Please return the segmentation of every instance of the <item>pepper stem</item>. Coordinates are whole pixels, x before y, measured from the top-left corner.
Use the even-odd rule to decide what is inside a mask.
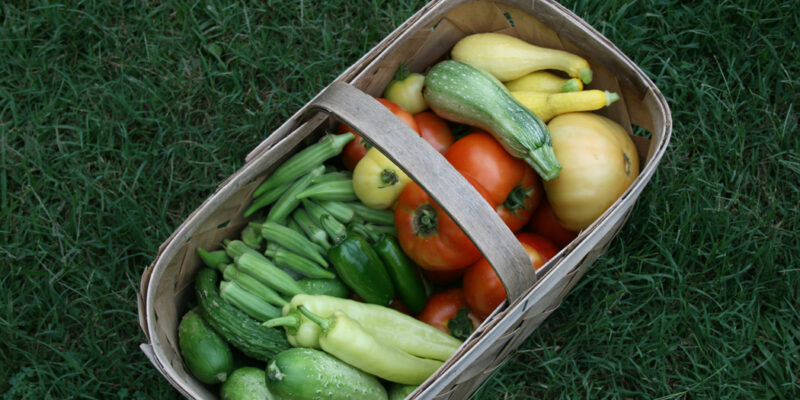
[[[299,328],[301,321],[299,316],[295,315],[286,315],[286,316],[274,318],[266,321],[262,323],[262,326],[270,328],[277,327],[286,327],[290,328],[295,329]]]
[[[313,313],[309,311],[303,306],[298,306],[297,309],[305,316],[310,320],[320,326],[323,332],[328,330],[331,326],[333,322],[329,319],[324,318]]]

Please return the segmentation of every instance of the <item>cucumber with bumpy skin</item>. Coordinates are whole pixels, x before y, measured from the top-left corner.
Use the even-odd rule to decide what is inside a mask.
[[[289,400],[305,400],[318,399],[343,400],[347,399],[354,400],[386,400],[388,396],[386,390],[377,378],[358,369],[322,351],[309,348],[293,348],[280,353],[271,360],[266,369],[266,379],[268,390],[278,398]]]
[[[437,115],[451,121],[481,128],[492,134],[509,154],[525,161],[532,166],[545,181],[558,177],[561,167],[553,150],[549,131],[542,119],[515,99],[499,80],[487,72],[463,62],[452,60],[445,60],[434,65],[426,76],[424,95],[427,102]]]
[[[267,361],[280,352],[289,348],[290,346],[283,332],[277,329],[264,327],[261,323],[237,308],[221,297],[218,291],[219,272],[210,268],[204,268],[199,271],[195,281],[195,289],[200,313],[209,326],[231,345],[242,351],[245,355],[261,361]]]

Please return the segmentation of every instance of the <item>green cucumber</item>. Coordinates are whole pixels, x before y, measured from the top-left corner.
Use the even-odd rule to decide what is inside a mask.
[[[226,381],[220,386],[220,396],[222,400],[272,400],[274,398],[267,388],[266,383],[266,373],[264,369],[253,367],[240,367],[232,372]]]
[[[486,72],[463,62],[452,60],[445,60],[434,65],[426,75],[425,81],[424,98],[435,113],[444,118],[451,121],[481,128],[491,133],[510,154],[525,161],[533,167],[545,181],[558,177],[561,167],[555,156],[548,127],[538,116],[517,101],[497,78]]]
[[[228,343],[207,324],[199,313],[194,310],[189,310],[181,319],[178,329],[180,352],[186,365],[193,376],[204,383],[214,384],[226,381],[233,368],[233,353]]]
[[[327,399],[334,400],[346,399],[355,400],[361,399],[368,400],[386,400],[388,396],[386,390],[377,378],[358,369],[322,351],[309,348],[292,348],[277,355],[270,361],[266,369],[266,383],[270,392],[280,399],[293,400]]]
[[[262,361],[268,361],[277,354],[290,347],[285,335],[281,330],[262,326],[260,322],[250,317],[221,297],[218,291],[219,272],[210,268],[202,268],[195,279],[195,290],[200,313],[209,326],[215,331],[227,342],[249,357]]]

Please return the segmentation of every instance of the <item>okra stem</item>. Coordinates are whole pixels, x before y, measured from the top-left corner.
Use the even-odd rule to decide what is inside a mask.
[[[280,166],[258,187],[254,193],[255,197],[283,183],[291,181],[310,171],[318,165],[331,158],[339,154],[347,143],[354,138],[354,134],[350,132],[346,132],[338,135],[329,135],[320,141],[300,151],[292,156]]]

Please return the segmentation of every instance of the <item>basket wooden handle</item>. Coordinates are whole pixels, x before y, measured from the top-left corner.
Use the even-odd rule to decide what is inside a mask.
[[[447,213],[475,244],[493,267],[505,288],[509,303],[521,297],[536,280],[536,274],[531,265],[528,255],[514,235],[497,215],[495,211],[478,193],[463,176],[454,169],[441,154],[374,98],[349,84],[341,82],[334,82],[320,93],[309,105],[309,110],[321,109],[330,113],[368,140],[424,189]]]

